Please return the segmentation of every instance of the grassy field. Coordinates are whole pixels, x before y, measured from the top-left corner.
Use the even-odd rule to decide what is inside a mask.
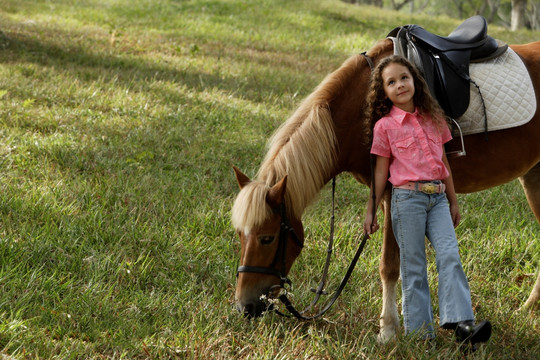
[[[239,258],[239,245],[229,221],[231,205],[238,190],[230,167],[234,164],[253,177],[264,154],[267,139],[324,77],[351,55],[368,49],[394,27],[412,22],[438,33],[449,33],[460,21],[426,14],[413,15],[351,5],[335,0],[310,1],[258,0],[119,0],[49,1],[1,0],[0,15],[0,358],[118,359],[444,359],[461,357],[449,334],[442,331],[434,344],[427,347],[402,338],[383,346],[376,343],[381,296],[378,266],[381,234],[371,239],[344,294],[324,319],[306,324],[269,314],[252,321],[245,320],[233,308],[236,265]],[[516,181],[493,190],[460,196],[463,220],[457,232],[478,318],[489,318],[495,326],[492,340],[469,358],[510,359],[536,359],[540,351],[539,311],[516,312],[531,291],[539,266],[539,228]],[[292,270],[294,302],[305,305],[323,262],[330,210],[328,186],[305,215],[307,246]],[[333,289],[354,253],[368,191],[346,174],[338,179],[335,259],[330,270]],[[490,34],[512,44],[540,40],[540,32],[512,32],[492,26]]]

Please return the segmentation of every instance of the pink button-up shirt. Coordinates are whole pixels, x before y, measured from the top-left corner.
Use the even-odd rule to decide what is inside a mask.
[[[388,115],[377,121],[374,128],[373,141],[371,153],[377,155],[390,158],[389,170],[390,174],[389,181],[395,186],[399,186],[411,181],[434,180],[443,180],[449,176],[449,172],[442,160],[443,154],[443,144],[451,140],[452,136],[448,127],[443,125],[440,131],[434,125],[429,115],[420,116],[417,111],[410,113],[404,111],[394,105]]]

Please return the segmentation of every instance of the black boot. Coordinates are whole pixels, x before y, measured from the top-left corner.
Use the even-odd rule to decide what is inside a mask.
[[[475,325],[473,320],[466,321],[460,322],[456,324],[455,332],[456,340],[459,342],[469,342],[473,345],[479,343],[487,342],[490,338],[492,329],[491,325],[489,321],[485,320]]]

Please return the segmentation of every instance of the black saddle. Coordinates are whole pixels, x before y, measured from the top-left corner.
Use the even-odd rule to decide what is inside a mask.
[[[475,16],[466,20],[445,38],[431,33],[417,25],[407,25],[396,28],[387,35],[393,39],[395,53],[403,56],[416,65],[423,75],[433,96],[437,99],[440,105],[448,116],[452,118],[458,118],[468,109],[470,97],[470,83],[474,83],[469,76],[469,63],[489,60],[502,54],[508,49],[506,44],[501,45],[493,38],[487,35],[487,22],[483,16]]]

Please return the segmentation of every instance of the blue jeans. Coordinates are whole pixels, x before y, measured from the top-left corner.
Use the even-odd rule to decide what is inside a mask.
[[[393,188],[391,210],[393,231],[400,249],[400,266],[402,282],[402,302],[405,333],[410,334],[416,333],[420,336],[427,338],[434,337],[433,315],[428,281],[425,242],[426,235],[436,252],[436,262],[439,280],[438,292],[440,325],[474,319],[472,308],[469,285],[461,264],[455,232],[449,209],[449,205],[445,193],[429,195],[419,191]]]

